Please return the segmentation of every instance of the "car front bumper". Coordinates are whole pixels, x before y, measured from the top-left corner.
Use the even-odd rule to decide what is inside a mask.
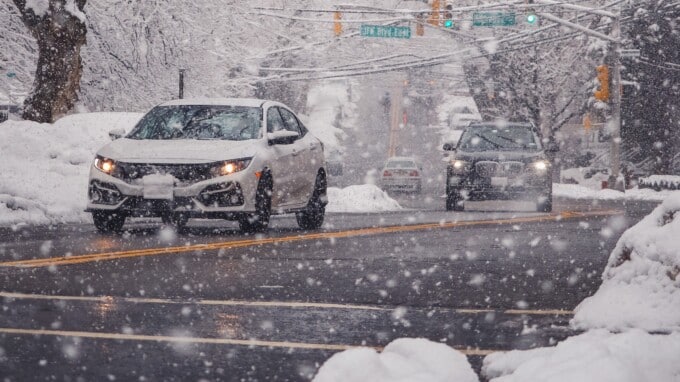
[[[258,183],[258,179],[254,172],[247,169],[230,175],[217,177],[194,183],[186,184],[177,182],[172,186],[172,190],[166,190],[167,196],[160,198],[153,198],[145,197],[144,185],[142,181],[128,182],[104,173],[93,167],[91,167],[88,191],[88,203],[86,211],[90,212],[99,211],[119,211],[128,216],[147,217],[159,217],[169,213],[182,213],[192,217],[236,218],[255,211],[255,193]]]

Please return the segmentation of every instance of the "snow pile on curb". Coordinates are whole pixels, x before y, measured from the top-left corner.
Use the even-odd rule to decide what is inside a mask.
[[[628,328],[637,328],[654,331],[680,330],[680,193],[676,192],[636,225],[624,232],[611,255],[603,275],[603,283],[594,295],[584,300],[576,309],[572,325],[578,328],[606,328],[612,330],[620,330]]]
[[[341,189],[339,188],[329,187],[327,192],[329,201],[325,211],[332,212],[358,213],[388,211],[395,211],[403,209],[398,202],[393,199],[385,192],[375,185],[368,184],[362,185],[354,185]]]
[[[528,350],[493,353],[485,358],[482,371],[493,382],[538,382],[553,381],[576,382],[634,382],[647,381],[668,382],[677,381],[680,376],[680,332],[669,335],[652,335],[640,330],[633,330],[620,334],[612,334],[605,330],[595,330],[577,336],[571,337],[554,347]]]
[[[53,124],[43,124],[27,121],[6,121],[0,125],[0,152],[2,156],[0,163],[0,225],[21,223],[42,224],[85,221],[89,217],[83,211],[86,206],[88,173],[96,151],[109,141],[108,131],[118,128],[130,130],[143,114],[136,113],[90,113],[86,114],[76,114],[62,118]]]
[[[347,350],[336,354],[329,358],[319,370],[313,381],[318,382],[471,382],[477,382],[478,378],[463,354],[444,344],[432,342],[425,339],[402,338],[395,340],[386,346],[381,354],[370,348],[359,348]]]
[[[658,192],[651,189],[641,189],[635,188],[622,192],[610,189],[594,189],[580,185],[572,184],[553,183],[553,195],[557,197],[561,197],[573,199],[587,199],[610,200],[620,199],[635,200],[640,200],[661,201],[679,191],[662,190]]]

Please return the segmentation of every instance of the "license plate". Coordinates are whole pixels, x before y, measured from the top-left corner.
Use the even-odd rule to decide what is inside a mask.
[[[174,199],[174,195],[173,191],[175,178],[171,175],[167,174],[163,175],[159,174],[146,175],[142,180],[143,188],[143,199],[151,199],[172,200]]]
[[[491,180],[491,185],[493,186],[502,187],[506,187],[508,184],[508,178],[506,177],[492,177]]]

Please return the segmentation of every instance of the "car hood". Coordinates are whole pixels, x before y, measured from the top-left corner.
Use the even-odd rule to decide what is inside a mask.
[[[492,151],[470,152],[459,151],[458,150],[455,155],[455,159],[472,162],[477,161],[512,161],[529,162],[542,159],[546,159],[545,153],[542,151],[526,152],[528,151]]]
[[[134,163],[202,163],[241,158],[254,157],[259,140],[234,141],[214,140],[141,140],[122,138],[110,143],[98,151],[99,155],[119,161]]]

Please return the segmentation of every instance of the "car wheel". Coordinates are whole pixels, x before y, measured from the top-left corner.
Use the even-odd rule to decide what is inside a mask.
[[[325,214],[325,206],[322,201],[322,196],[326,194],[326,190],[327,186],[326,179],[322,172],[317,175],[315,184],[315,188],[311,198],[305,210],[300,212],[296,213],[296,219],[300,228],[307,230],[314,230],[321,227],[323,223]]]
[[[263,175],[258,185],[256,195],[255,208],[256,212],[243,217],[239,220],[240,229],[244,232],[251,233],[265,231],[268,227],[271,214],[272,181],[270,175]]]
[[[553,207],[552,198],[552,193],[546,193],[546,194],[540,197],[539,198],[536,207],[537,212],[552,212]]]
[[[186,214],[180,213],[170,213],[168,214],[162,214],[161,218],[164,224],[173,226],[178,230],[183,230],[188,222],[189,218]]]
[[[118,212],[100,211],[94,211],[93,214],[93,218],[94,224],[98,231],[102,233],[120,232],[121,231],[126,219],[126,216]]]
[[[462,202],[461,192],[457,190],[448,190],[446,198],[446,211],[464,211],[464,206]]]

